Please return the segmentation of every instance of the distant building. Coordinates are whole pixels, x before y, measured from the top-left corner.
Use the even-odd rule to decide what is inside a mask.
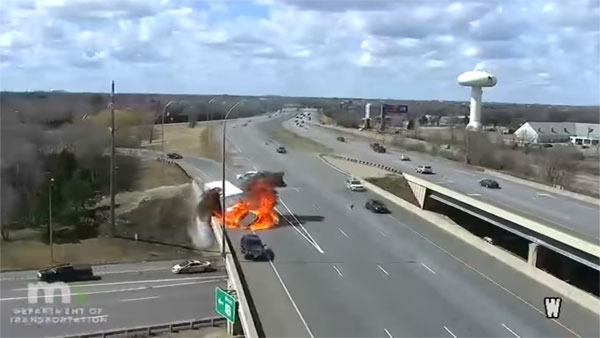
[[[563,143],[571,142],[576,145],[598,145],[600,138],[600,124],[595,124],[568,122],[527,122],[522,125],[514,132],[516,141],[523,144]]]

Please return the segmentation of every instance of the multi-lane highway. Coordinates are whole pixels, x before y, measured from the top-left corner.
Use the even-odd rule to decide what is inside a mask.
[[[252,169],[285,170],[288,187],[280,190],[279,210],[283,215],[278,227],[258,233],[275,254],[274,260],[267,262],[242,262],[242,267],[266,336],[290,337],[311,336],[347,337],[352,336],[375,337],[519,337],[599,336],[597,316],[565,299],[564,311],[559,321],[548,320],[543,313],[543,297],[555,295],[550,289],[503,265],[493,258],[465,244],[431,224],[391,204],[392,215],[375,215],[361,208],[371,193],[351,193],[344,188],[345,177],[322,162],[312,153],[287,143],[288,154],[278,154],[268,140],[269,130],[281,127],[282,118],[268,119],[260,117],[246,127],[239,126],[229,133],[229,149],[246,160],[238,160],[227,172],[228,179],[235,183],[234,175]],[[186,158],[186,164],[195,165],[203,179],[221,179],[218,164],[205,160]],[[232,241],[236,246],[244,231],[229,231]],[[350,211],[349,204],[357,206]]]
[[[369,146],[367,140],[328,128],[321,127],[316,123],[305,123],[303,127],[296,127],[292,120],[288,120],[284,126],[298,134],[315,140],[339,153],[389,165],[407,172],[414,172],[414,168],[420,164],[431,164],[436,175],[423,175],[423,178],[446,186],[456,191],[461,192],[540,222],[593,243],[597,243],[600,239],[600,210],[599,206],[559,194],[552,193],[499,178],[491,177],[499,182],[502,188],[498,190],[486,189],[479,186],[478,182],[484,178],[491,178],[483,173],[469,168],[461,164],[441,158],[414,152],[406,152],[399,149],[389,148],[387,153],[375,153]],[[403,153],[409,154],[413,161],[401,161],[399,156]],[[346,136],[348,142],[340,142],[335,139],[339,136]],[[319,119],[314,115],[311,122]]]
[[[128,264],[120,264],[93,267],[101,277],[100,280],[78,283],[70,283],[73,295],[69,304],[63,304],[58,292],[50,299],[53,303],[47,305],[42,292],[36,299],[37,303],[31,304],[28,298],[28,283],[35,283],[35,271],[2,273],[0,286],[1,326],[1,337],[48,337],[69,335],[161,324],[179,321],[192,320],[215,316],[214,309],[214,291],[216,286],[226,287],[226,275],[222,272],[199,274],[175,275],[170,272],[173,261]],[[46,322],[47,317],[51,318]]]

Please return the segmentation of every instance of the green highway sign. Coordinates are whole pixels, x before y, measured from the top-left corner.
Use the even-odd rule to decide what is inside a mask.
[[[235,322],[237,306],[237,301],[235,297],[224,290],[218,287],[215,290],[215,311],[220,315],[226,318],[230,322]]]

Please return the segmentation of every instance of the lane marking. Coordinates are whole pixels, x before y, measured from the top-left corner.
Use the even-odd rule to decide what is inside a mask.
[[[481,196],[481,194],[479,193],[469,193],[466,195],[471,196]]]
[[[385,232],[381,231],[378,232],[384,237],[387,237],[387,234]]]
[[[222,279],[226,281],[227,275],[221,275],[217,276],[194,277],[182,278],[161,279],[151,280],[129,281],[116,282],[106,283],[80,284],[75,283],[70,285],[72,285],[79,287],[77,288],[86,287],[102,286],[113,285],[127,284],[144,283],[157,283],[161,282],[184,281],[190,280],[209,279]],[[21,291],[28,290],[28,288],[17,288],[10,291]]]
[[[339,269],[334,265],[333,268],[338,274],[342,279],[343,277],[343,275]]]
[[[512,334],[517,338],[522,338],[517,334],[511,329],[506,325],[503,322],[501,325]]]
[[[385,333],[386,333],[389,338],[394,338],[386,328],[384,328]]]
[[[95,291],[90,292],[76,293],[79,295],[84,295],[97,294],[110,293],[123,292],[136,291],[150,289],[156,289],[177,286],[181,286],[199,284],[222,282],[224,280],[220,279],[218,280],[197,281],[193,282],[179,283],[163,285],[151,286],[147,286],[124,289],[111,290]],[[47,295],[38,295],[37,298],[49,299],[53,299],[55,297],[61,297],[60,293],[55,294]],[[29,299],[28,295],[23,297],[0,298],[0,301],[21,300],[25,299]]]
[[[148,269],[130,270],[114,271],[100,272],[96,273],[99,275],[110,274],[129,273],[136,273],[140,272],[155,271],[166,270],[170,269],[167,267],[163,267],[165,268],[152,268]]]
[[[457,338],[457,336],[445,326],[442,327],[454,338]]]
[[[314,336],[311,331],[308,325],[291,295],[287,287],[283,281],[279,273],[270,257],[269,258],[269,262],[279,281],[288,297],[302,322],[310,337],[314,338]]]
[[[324,252],[317,242],[316,241],[310,234],[307,229],[306,229],[295,215],[280,197],[279,200],[283,206],[289,213],[291,216],[298,223],[294,224],[295,223],[291,222],[290,223],[294,229],[300,233],[313,247],[322,254],[324,254]],[[297,227],[303,228],[302,229],[304,233],[301,232]]]
[[[381,265],[377,265],[378,267],[382,272],[388,276],[390,276],[390,275]]]
[[[458,169],[455,169],[456,172],[458,172],[471,176],[475,177],[479,177],[479,175],[471,173],[471,172],[466,171]]]
[[[423,263],[420,264],[432,273],[435,274],[436,274],[436,272],[425,264]]]
[[[539,196],[546,197],[554,199],[556,199],[556,197],[547,193],[541,193],[539,192],[536,194],[539,198]]]
[[[124,302],[135,301],[142,300],[155,299],[160,297],[158,296],[151,296],[149,297],[134,298],[124,299],[120,300],[120,302]]]
[[[343,235],[347,238],[349,238],[349,237],[342,229],[338,228],[338,229],[342,234]]]
[[[436,243],[429,239],[419,232],[410,227],[397,219],[391,215],[387,215],[398,223],[411,231],[423,239],[443,252],[456,260],[471,270],[487,280],[509,294],[528,306],[546,318],[546,313],[516,294],[473,267],[464,261],[443,248]],[[583,338],[583,337],[555,319],[550,319],[556,324],[579,338]]]

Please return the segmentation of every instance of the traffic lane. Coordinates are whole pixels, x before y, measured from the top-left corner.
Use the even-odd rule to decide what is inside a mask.
[[[178,260],[162,260],[160,261],[152,261],[129,263],[120,263],[101,265],[93,265],[92,268],[95,275],[100,275],[102,276],[116,273],[139,272],[155,271],[169,269],[173,265],[180,261]],[[18,271],[4,272],[0,273],[0,281],[29,280],[33,280],[37,279],[37,270],[24,270],[22,271]]]
[[[225,287],[226,283],[222,280],[208,283],[185,285],[154,290],[137,291],[97,295],[86,295],[84,299],[74,299],[70,305],[46,304],[29,305],[27,301],[11,302],[9,307],[2,310],[2,336],[17,337],[39,337],[71,335],[108,330],[160,324],[168,322],[202,318],[214,315],[214,287]],[[72,309],[71,315],[61,314],[54,315],[59,319],[64,318],[65,322],[61,323],[25,324],[15,322],[17,317],[24,317],[13,313],[18,309],[31,309],[34,314],[36,308],[42,309],[48,307],[61,309],[68,308]],[[96,319],[87,319],[82,323],[68,322],[69,317],[92,317]],[[28,318],[35,315],[27,315]]]
[[[570,309],[562,312],[559,321],[565,328],[545,318],[543,304],[544,297],[559,296],[555,291],[517,271],[491,256],[470,245],[464,243],[451,234],[384,199],[378,198],[384,201],[392,212],[387,221],[382,222],[388,229],[386,233],[392,245],[396,245],[398,237],[406,237],[407,230],[413,233],[417,245],[432,248],[437,257],[431,257],[424,263],[435,272],[437,277],[447,276],[464,284],[465,280],[479,279],[481,283],[471,283],[465,291],[478,293],[478,297],[468,297],[464,299],[481,298],[489,299],[490,303],[496,304],[496,309],[506,308],[510,311],[493,316],[514,324],[510,327],[516,328],[526,336],[541,336],[574,335],[570,332],[565,332],[566,328],[584,337],[597,337],[600,333],[597,324],[600,318],[595,314],[573,302],[567,298],[563,298],[563,309]],[[539,330],[547,330],[549,325],[552,331],[541,335]],[[375,194],[368,192],[366,198],[377,198]],[[457,291],[455,295],[465,295]],[[466,277],[458,277],[465,273]]]
[[[102,294],[118,292],[126,292],[147,289],[158,289],[170,286],[184,285],[209,280],[217,280],[227,277],[223,272],[218,272],[186,274],[173,274],[168,271],[159,271],[151,273],[143,274],[127,273],[110,276],[100,280],[81,282],[67,283],[73,293],[88,294]],[[2,296],[0,300],[3,306],[6,302],[28,299],[28,287],[31,282],[26,283],[20,282],[2,282]],[[52,283],[41,283],[40,285],[56,286],[58,284]],[[41,292],[38,295],[41,302],[44,298]],[[55,299],[59,299],[59,295],[55,293]],[[38,281],[33,283],[38,286]]]
[[[338,190],[342,183],[343,175],[341,175],[336,179],[332,177],[323,177],[322,183],[323,185],[321,191],[334,191],[335,187],[330,187],[324,182],[334,182],[339,181]],[[504,313],[498,315],[496,318],[504,318],[508,321],[518,323],[518,320],[521,316],[514,318],[511,311],[501,311]],[[484,298],[488,299],[488,304],[492,304],[496,302],[496,300],[493,296],[491,299],[485,295],[488,294],[488,290],[484,290],[478,294],[477,298]],[[548,335],[550,336],[557,335],[556,331],[548,332],[544,332],[545,321],[542,322],[536,332],[543,332],[543,335]],[[400,238],[396,238],[393,242],[395,247],[398,248],[403,247],[403,245],[397,245],[400,243],[406,245],[406,243],[402,243],[401,237],[406,236],[406,229],[402,229],[403,233],[402,233]],[[461,302],[465,299],[468,299],[474,295],[469,294],[469,287],[461,296],[462,299],[458,299],[455,301]],[[528,315],[523,316],[526,317],[532,314],[535,316],[539,315],[529,309],[525,304],[525,308],[521,308],[521,312],[525,311]],[[389,221],[386,222],[384,218],[382,223],[387,223],[388,226],[396,232],[398,232],[398,228],[397,224],[393,224]],[[343,199],[339,197],[331,197],[327,196],[326,201],[343,201]],[[435,259],[429,258],[425,255],[420,254],[420,258],[429,261],[436,262],[439,258]],[[378,224],[379,222],[365,221],[360,223],[369,227],[374,224]],[[322,242],[327,244],[322,245],[325,251],[329,254],[329,242]],[[330,205],[323,205],[323,210],[336,210]],[[495,323],[494,327],[504,330],[504,326],[500,325],[503,323]],[[360,208],[363,208],[364,202],[367,199],[365,198],[356,202],[360,203]],[[293,204],[296,211],[299,207],[300,203],[294,202]],[[353,224],[353,222],[341,221],[340,224],[348,225],[349,224]],[[304,177],[306,174],[306,168],[300,167]],[[316,233],[315,237],[321,242],[321,237],[319,233]],[[409,248],[408,252],[420,252],[414,249],[407,246]],[[430,263],[430,265],[439,266],[445,266],[445,263],[439,264],[435,264]],[[350,196],[361,196],[361,193],[353,193],[355,194],[350,194]],[[405,251],[399,255],[400,257],[404,256],[406,257],[407,252]],[[532,321],[536,321],[540,322],[540,318],[531,318]],[[507,305],[509,309],[510,308],[515,305],[514,302]],[[356,236],[362,239],[365,238],[365,234],[360,234],[362,235]],[[470,272],[463,267],[458,271]],[[463,279],[467,281],[473,279],[473,276],[470,277]],[[346,234],[355,235],[349,229]],[[302,159],[302,162],[308,163],[307,159]],[[415,243],[413,239],[412,239],[407,242],[410,243]],[[505,297],[506,295],[500,293],[499,297]],[[315,201],[314,197],[310,196],[309,199]],[[340,238],[345,235],[340,232]],[[393,257],[395,255],[390,253],[389,257]],[[422,267],[424,272],[428,268]],[[504,290],[501,289],[497,289],[496,292]],[[309,225],[307,223],[307,228],[311,229]],[[490,283],[484,280],[483,283]],[[411,261],[411,256],[407,256]],[[374,233],[374,231],[370,231],[370,233]],[[453,273],[449,270],[449,274]],[[362,229],[366,228],[363,225]],[[522,307],[522,304],[517,305]],[[536,288],[535,284],[533,287]],[[415,242],[421,244],[423,243]],[[529,284],[531,285],[531,280]],[[492,283],[491,285],[495,287]],[[559,335],[563,333],[558,333]],[[453,240],[456,242],[456,239]],[[526,325],[523,327],[527,327]]]
[[[294,300],[288,295],[286,287],[280,280],[272,262],[266,261],[253,261],[245,260],[239,250],[239,244],[242,236],[251,232],[242,230],[229,230],[228,234],[240,264],[264,333],[266,337],[306,337],[310,335],[308,330],[304,323],[303,319],[296,309]],[[265,244],[271,248],[273,252],[280,253],[285,252],[277,246],[281,242],[289,243],[292,247],[302,243],[286,237],[292,234],[281,229],[272,229],[257,232]],[[286,259],[277,255],[273,258],[277,261]]]
[[[551,226],[568,231],[573,234],[589,241],[597,241],[600,235],[600,230],[596,225],[600,220],[599,209],[587,203],[561,196],[556,196],[545,193],[541,193],[535,189],[511,182],[502,181],[503,189],[493,192],[485,191],[480,187],[479,182],[484,176],[475,171],[469,171],[465,168],[459,169],[454,165],[440,161],[434,169],[435,175],[425,175],[421,177],[436,184],[443,184],[455,190],[469,195],[474,198],[503,207],[507,207],[518,213],[530,218],[539,220]],[[391,164],[403,171],[410,172],[414,170],[414,165],[426,163],[415,159],[411,161],[401,161],[395,158],[395,154],[382,154],[374,153],[363,143],[362,147],[350,147],[346,145],[345,151],[374,162]],[[318,138],[327,141],[326,145],[335,148],[341,142],[332,141],[322,136]],[[578,217],[570,217],[576,209]],[[548,208],[549,203],[553,208]]]

